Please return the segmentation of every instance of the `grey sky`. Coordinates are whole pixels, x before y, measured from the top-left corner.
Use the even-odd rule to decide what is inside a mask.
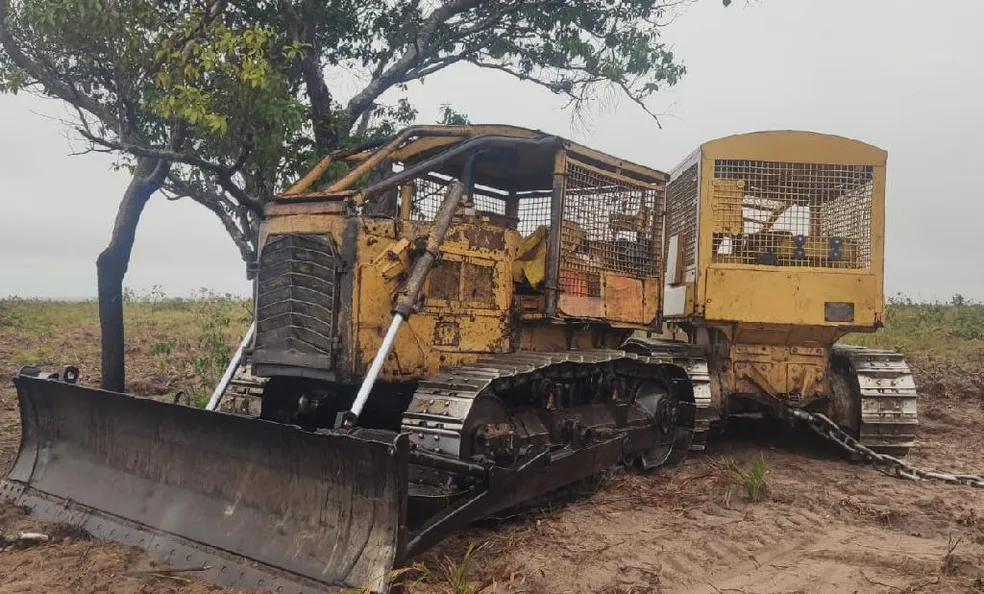
[[[478,123],[503,123],[540,128],[667,171],[703,141],[725,135],[762,129],[806,129],[854,137],[888,149],[886,293],[902,292],[914,297],[947,299],[955,293],[984,300],[984,268],[973,263],[984,204],[976,179],[984,152],[984,115],[980,106],[984,87],[984,37],[977,32],[984,19],[984,3],[974,0],[943,0],[932,4],[907,0],[760,0],[723,9],[719,0],[703,0],[667,27],[664,35],[690,70],[682,83],[652,100],[653,110],[667,113],[662,130],[627,100],[592,110],[586,125],[572,126],[571,113],[561,110],[563,102],[542,89],[470,67],[453,67],[409,89],[422,121],[432,121],[446,101]],[[73,149],[55,118],[69,115],[58,103],[33,97],[0,97],[0,192],[4,206],[0,219],[0,295],[74,297],[95,295],[95,258],[107,240],[126,175],[111,171],[106,156],[68,156]],[[245,294],[249,289],[238,253],[213,215],[189,201],[170,202],[156,196],[144,212],[126,284],[141,291],[160,284],[168,294],[185,295],[199,287]],[[340,78],[337,84],[352,93],[356,81]]]

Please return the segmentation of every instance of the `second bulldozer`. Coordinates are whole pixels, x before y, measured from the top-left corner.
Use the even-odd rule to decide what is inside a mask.
[[[794,408],[822,412],[875,450],[905,453],[915,437],[915,389],[905,363],[894,353],[835,345],[846,333],[875,331],[881,322],[885,152],[857,141],[806,132],[769,132],[735,136],[706,143],[669,175],[539,131],[503,126],[410,127],[384,142],[328,156],[304,178],[266,206],[255,273],[255,321],[206,410],[98,390],[75,384],[75,369],[53,374],[27,367],[16,376],[23,429],[21,451],[2,492],[42,517],[70,521],[101,537],[136,545],[175,565],[203,568],[202,575],[222,585],[288,592],[357,588],[386,591],[394,568],[468,523],[620,464],[651,469],[680,462],[732,414],[752,410],[783,414]],[[319,187],[321,177],[343,162],[348,173]]]

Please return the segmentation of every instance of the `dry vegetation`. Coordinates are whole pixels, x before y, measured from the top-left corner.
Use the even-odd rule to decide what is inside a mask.
[[[692,457],[680,468],[647,476],[614,473],[571,489],[563,498],[540,502],[507,517],[488,519],[453,537],[422,557],[409,572],[413,592],[595,592],[609,594],[660,592],[984,592],[984,489],[902,481],[844,461],[833,449],[789,428],[752,422],[734,424],[704,455]],[[984,418],[984,306],[957,298],[946,304],[922,304],[894,298],[888,308],[885,328],[877,334],[850,337],[851,342],[902,349],[917,375],[923,424],[913,463],[962,471],[984,471],[984,437],[978,429]],[[165,397],[183,391],[201,404],[249,321],[248,303],[204,292],[189,300],[152,294],[129,297],[127,307],[128,391]],[[186,575],[165,573],[136,551],[92,540],[63,527],[44,525],[8,506],[0,508],[0,536],[32,529],[52,536],[48,542],[28,548],[13,546],[0,554],[0,592],[203,592],[215,589]],[[0,372],[7,378],[20,364],[80,365],[82,383],[97,383],[99,358],[96,304],[10,299],[0,301]],[[7,380],[0,384],[0,468],[6,468],[16,452],[19,429],[15,393]]]

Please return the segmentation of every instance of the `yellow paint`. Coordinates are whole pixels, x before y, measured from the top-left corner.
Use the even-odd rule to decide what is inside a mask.
[[[773,398],[807,398],[831,393],[827,370],[830,346],[849,332],[871,332],[880,325],[883,313],[885,173],[888,153],[877,147],[844,137],[803,131],[768,131],[730,136],[704,143],[697,152],[700,168],[698,203],[696,280],[687,283],[678,273],[670,280],[685,284],[667,287],[666,303],[682,313],[671,318],[677,325],[690,329],[691,339],[706,344],[711,363],[713,388],[726,394],[749,396],[767,401]],[[713,170],[717,159],[872,166],[873,176],[870,218],[870,268],[851,268],[861,246],[848,238],[842,246],[840,261],[830,261],[828,242],[811,212],[811,225],[803,246],[804,256],[792,265],[757,265],[751,253],[735,250],[712,259],[715,233],[727,235],[746,234],[742,197],[755,189],[742,187],[744,180],[716,179]],[[792,264],[796,247],[792,234],[768,237],[779,261]],[[853,303],[854,321],[826,321],[825,303]],[[782,209],[764,212],[762,229],[769,229],[779,218]]]
[[[540,226],[529,236],[523,239],[519,254],[513,265],[513,281],[519,283],[527,282],[532,287],[538,287],[545,277],[547,242],[549,229],[545,226]]]
[[[614,348],[634,330],[647,328],[657,315],[662,293],[662,262],[658,262],[652,277],[636,278],[611,272],[615,264],[592,260],[589,271],[573,271],[573,260],[588,242],[598,241],[596,229],[567,220],[558,225],[562,234],[560,267],[572,290],[559,294],[559,319],[544,320],[549,225],[544,225],[529,237],[461,211],[455,217],[414,313],[401,328],[379,377],[383,382],[416,380],[436,373],[440,367],[468,364],[481,355],[519,350],[551,350],[573,348]],[[430,223],[411,220],[409,184],[400,188],[401,206],[398,220],[376,217],[355,217],[350,210],[364,199],[360,178],[386,160],[417,162],[462,141],[484,135],[530,138],[542,136],[543,132],[508,126],[425,126],[405,130],[380,147],[357,155],[329,154],[287,194],[269,204],[261,228],[261,243],[273,232],[330,235],[344,254],[353,253],[343,242],[355,240],[355,262],[344,262],[352,282],[336,284],[341,315],[338,359],[338,376],[351,383],[361,378],[377,352],[412,268],[414,246],[431,232]],[[515,179],[544,185],[533,190],[550,190],[550,185],[567,192],[566,167],[569,158],[591,173],[640,187],[663,189],[665,173],[562,139],[553,155],[541,148],[522,155]],[[607,220],[606,233],[619,229],[658,241],[664,204],[657,202],[653,211],[625,212]],[[330,162],[348,162],[351,170],[324,190],[312,189]],[[518,183],[504,185],[504,191],[519,192]],[[583,296],[587,287],[601,295]]]
[[[583,318],[600,320],[605,318],[606,309],[603,297],[590,296],[568,292],[562,292],[558,298],[558,309],[560,314],[566,317],[577,318]]]
[[[380,374],[380,379],[396,381],[433,375],[442,365],[456,365],[474,361],[481,354],[509,351],[509,340],[512,263],[507,254],[515,252],[519,234],[513,233],[512,241],[504,236],[504,250],[498,251],[470,246],[464,238],[469,227],[491,229],[486,225],[457,223],[452,226],[442,250],[442,261],[456,264],[466,271],[468,266],[488,268],[493,280],[487,287],[490,299],[482,299],[475,294],[476,287],[486,288],[461,275],[455,285],[444,289],[452,299],[436,299],[429,296],[437,290],[429,286],[435,275],[430,275],[424,289],[423,307],[409,319],[397,335],[392,354],[386,361]],[[386,267],[374,266],[372,262],[387,260],[394,243],[391,238],[395,230],[392,225],[379,224],[373,233],[361,231],[359,237],[360,260],[371,263],[360,266],[356,285],[358,320],[355,331],[357,341],[350,354],[358,363],[356,374],[364,373],[379,347],[392,318],[392,307],[398,297],[399,281],[386,277]],[[403,225],[401,238],[395,242],[397,247],[415,236],[426,226]],[[506,230],[498,229],[498,233],[506,235]]]
[[[720,179],[712,179],[714,201],[713,202],[713,220],[715,224],[714,232],[729,234],[740,234],[743,230],[743,218],[742,199],[744,192],[744,180]]]
[[[646,307],[644,285],[642,280],[611,273],[604,273],[603,292],[605,305],[604,316],[608,319],[620,322],[633,322],[644,319]]]
[[[275,234],[319,234],[332,235],[338,243],[344,223],[343,219],[337,215],[323,214],[298,214],[296,215],[287,215],[269,218],[261,224],[259,236],[259,246],[264,245],[268,236]]]
[[[722,321],[823,326],[872,326],[875,321],[875,314],[882,309],[881,301],[876,298],[879,292],[877,275],[867,271],[832,269],[816,269],[806,270],[790,267],[771,267],[716,264],[708,269],[706,280],[707,297],[704,304],[704,318],[709,321]],[[826,322],[824,310],[825,302],[854,302],[854,322]]]
[[[704,160],[725,159],[734,159],[856,165],[872,165],[884,167],[887,161],[887,152],[880,148],[857,140],[835,135],[807,131],[791,130],[775,130],[732,135],[706,142],[700,146]]]
[[[730,365],[725,384],[728,392],[742,394],[760,394],[770,398],[791,397],[801,398],[818,396],[829,392],[829,385],[826,375],[826,349],[809,347],[760,344],[733,344],[729,351]]]
[[[700,149],[701,166],[698,232],[698,285],[695,305],[699,310],[708,298],[713,300],[714,296],[708,293],[709,285],[707,280],[713,249],[713,231],[715,206],[714,189],[721,186],[722,180],[714,179],[714,161],[718,159],[736,159],[825,164],[870,165],[874,170],[871,211],[871,271],[874,275],[874,282],[860,290],[869,291],[868,297],[860,297],[871,301],[882,302],[884,238],[884,182],[887,151],[856,140],[833,135],[801,131],[765,131],[730,136],[704,143]],[[771,302],[761,302],[762,314],[773,307]],[[773,300],[785,299],[782,292],[774,294]],[[768,269],[782,273],[784,267]]]

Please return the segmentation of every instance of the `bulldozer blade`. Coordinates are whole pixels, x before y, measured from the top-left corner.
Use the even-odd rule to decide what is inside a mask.
[[[402,563],[406,544],[407,473],[409,449],[406,435],[365,429],[310,432],[277,423],[156,401],[21,373],[14,377],[23,425],[20,450],[0,494],[45,519],[71,523],[98,537],[142,548],[167,564],[223,586],[277,592],[322,592],[350,588],[386,592],[394,565]]]

